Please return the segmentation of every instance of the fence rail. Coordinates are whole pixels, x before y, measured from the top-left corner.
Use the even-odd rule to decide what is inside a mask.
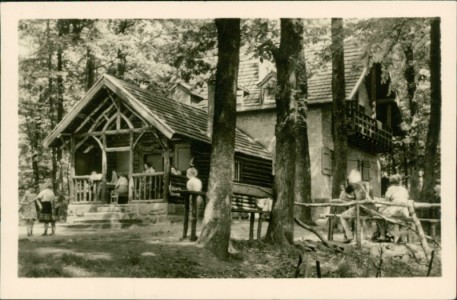
[[[388,201],[380,200],[384,198],[375,198],[375,200],[371,200],[367,199],[368,200],[347,201],[343,201],[339,199],[333,199],[329,202],[325,203],[307,203],[295,202],[295,205],[299,206],[310,207],[344,207],[353,206],[357,204],[361,205],[364,204],[369,204],[404,207],[409,207],[409,204],[397,203],[393,203]],[[413,200],[408,200],[412,202],[415,209],[441,207],[441,204],[437,203],[432,203],[416,202]]]
[[[420,239],[421,245],[428,260],[430,260],[431,250],[427,242],[427,238],[424,233],[421,223],[416,214],[415,209],[418,208],[426,208],[441,207],[441,204],[437,203],[427,203],[415,202],[414,200],[410,200],[406,203],[394,203],[382,200],[382,198],[375,198],[375,200],[365,199],[366,200],[343,201],[339,199],[333,199],[327,203],[303,203],[295,202],[294,204],[298,206],[311,207],[342,207],[355,206],[356,230],[356,235],[357,247],[361,249],[361,222],[360,209],[366,210],[372,213],[388,222],[400,224],[391,218],[388,218],[377,212],[371,210],[364,207],[363,204],[370,204],[392,206],[403,207],[407,207],[411,218],[411,222],[413,223],[417,230],[416,232]]]

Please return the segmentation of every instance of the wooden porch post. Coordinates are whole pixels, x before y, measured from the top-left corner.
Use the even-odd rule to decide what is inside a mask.
[[[163,182],[164,180],[163,197],[163,201],[168,202],[169,195],[170,175],[170,152],[169,154],[170,148],[168,144],[168,140],[163,143],[164,145],[164,156],[163,154],[164,162],[164,177]]]
[[[70,140],[70,170],[69,187],[70,191],[68,192],[70,193],[69,202],[70,203],[76,202],[75,200],[75,196],[76,198],[74,187],[74,183],[73,179],[75,175],[75,151],[76,153],[75,146],[75,139],[73,135],[71,135]]]
[[[107,162],[106,143],[106,136],[104,133],[102,136],[102,174],[101,193],[101,201],[104,202],[106,201],[106,186],[107,166]]]
[[[128,203],[130,203],[132,201],[133,197],[133,187],[132,183],[133,177],[132,179],[133,169],[133,154],[134,156],[133,147],[133,133],[131,130],[130,135],[130,139],[129,143],[130,147],[129,154],[129,182],[128,199]]]

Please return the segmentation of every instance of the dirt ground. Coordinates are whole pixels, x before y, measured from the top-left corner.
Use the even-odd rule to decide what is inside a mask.
[[[314,234],[296,226],[295,233],[295,246],[278,248],[261,241],[248,242],[249,220],[233,220],[232,224],[231,257],[223,262],[197,244],[186,239],[182,239],[182,221],[143,225],[136,225],[123,229],[74,229],[58,223],[56,236],[41,236],[43,229],[41,224],[35,225],[34,236],[27,238],[25,227],[21,226],[19,234],[19,277],[127,277],[160,278],[294,278],[299,255],[306,259],[307,263],[300,266],[298,276],[317,277],[316,261],[320,262],[321,276],[325,278],[334,277],[375,277],[379,263],[379,251],[383,249],[382,277],[421,277],[427,274],[428,264],[418,243],[410,244],[372,243],[364,240],[362,250],[357,250],[353,244],[341,244],[344,249],[344,253],[337,253],[323,246]],[[437,248],[430,276],[440,276],[441,272],[440,252]],[[326,228],[324,219],[315,228],[326,237]],[[337,232],[334,237],[336,241],[343,239],[342,234]],[[314,251],[306,252],[305,245],[313,245]],[[264,221],[262,229],[264,236],[268,224]],[[196,233],[200,231],[200,223]]]

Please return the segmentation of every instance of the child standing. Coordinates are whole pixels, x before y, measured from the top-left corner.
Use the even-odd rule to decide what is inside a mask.
[[[28,237],[33,235],[33,230],[34,222],[37,218],[37,213],[35,203],[36,199],[37,201],[37,196],[35,192],[35,188],[31,185],[28,190],[25,193],[20,203],[20,209],[22,220],[23,218],[26,222],[27,232]]]

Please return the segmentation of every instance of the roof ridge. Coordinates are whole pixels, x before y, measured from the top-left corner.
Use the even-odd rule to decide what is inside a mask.
[[[113,77],[117,80],[130,86],[140,91],[151,95],[155,97],[160,98],[167,101],[172,101],[178,105],[179,105],[196,110],[200,112],[201,110],[190,104],[183,103],[171,98],[161,95],[149,90],[141,88],[141,87],[137,85],[124,80],[108,74],[103,74]]]

